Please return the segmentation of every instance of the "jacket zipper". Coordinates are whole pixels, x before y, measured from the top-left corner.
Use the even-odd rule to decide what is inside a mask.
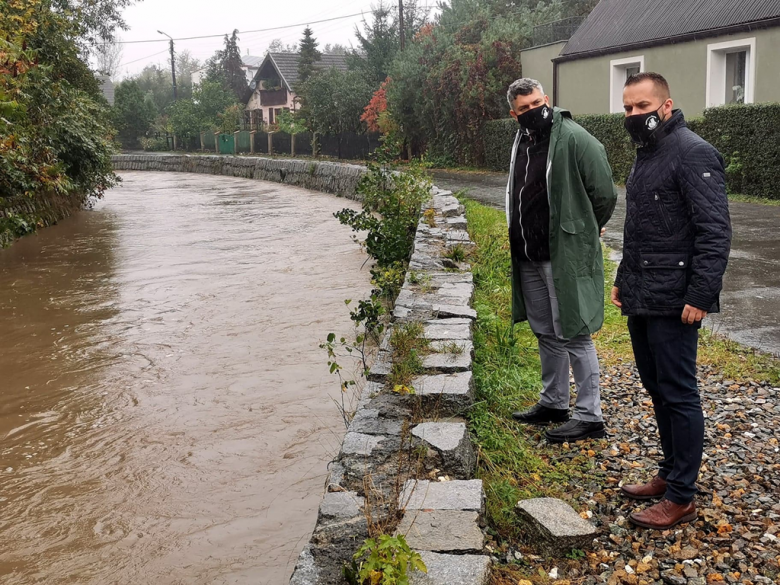
[[[527,185],[528,172],[530,165],[530,144],[526,151],[527,162],[524,180],[524,184],[519,193],[518,200],[519,226],[520,225],[521,234],[524,244],[524,249],[526,258],[530,260],[528,253],[528,248],[527,241],[524,235],[524,231],[522,223],[522,195],[524,190]]]
[[[654,193],[654,198],[657,203],[657,207],[668,236],[674,235],[672,233],[671,225],[668,218],[665,205],[658,194]]]
[[[520,130],[516,135],[512,150],[512,154],[506,194],[506,211],[508,228],[511,228],[511,205],[512,195],[514,188],[514,171],[516,162],[517,150],[519,144],[520,134]]]

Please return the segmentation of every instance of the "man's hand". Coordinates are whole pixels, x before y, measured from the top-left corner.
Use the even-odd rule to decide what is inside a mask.
[[[611,293],[611,300],[612,304],[619,308],[622,308],[622,303],[620,300],[619,291],[618,287],[613,287]]]
[[[701,322],[707,315],[707,312],[686,304],[682,316],[682,322],[686,324],[691,325],[697,322]]]
[[[600,237],[604,238],[602,237],[604,236],[606,232],[606,228],[604,226],[600,231]]]

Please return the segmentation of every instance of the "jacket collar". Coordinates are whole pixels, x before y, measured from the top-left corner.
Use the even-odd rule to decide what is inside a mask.
[[[687,127],[683,112],[679,109],[677,109],[672,111],[672,116],[662,124],[653,136],[653,142],[641,149],[654,149],[664,142],[666,138],[678,130]]]

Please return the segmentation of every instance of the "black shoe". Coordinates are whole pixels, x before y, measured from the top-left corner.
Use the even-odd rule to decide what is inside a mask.
[[[559,427],[546,431],[545,436],[550,443],[555,443],[574,442],[585,439],[604,438],[606,434],[603,422],[591,422],[573,419]]]
[[[569,413],[568,409],[553,409],[537,403],[527,411],[523,412],[516,412],[512,414],[513,418],[521,422],[529,424],[544,424],[556,422],[564,422],[569,420]]]

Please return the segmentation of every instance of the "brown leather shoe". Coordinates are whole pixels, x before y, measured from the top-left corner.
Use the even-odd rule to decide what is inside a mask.
[[[644,484],[623,485],[620,492],[625,496],[637,500],[646,500],[663,497],[667,489],[667,482],[659,476],[655,476],[652,480]]]
[[[629,515],[629,520],[634,524],[641,527],[658,530],[667,530],[681,523],[696,521],[697,515],[696,507],[694,501],[684,505],[676,504],[664,498],[662,501],[640,512],[635,512]]]

